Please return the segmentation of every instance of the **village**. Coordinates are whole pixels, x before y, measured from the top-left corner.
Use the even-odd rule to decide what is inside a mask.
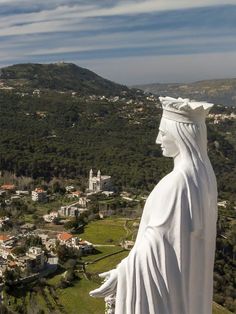
[[[89,173],[88,182],[88,187],[84,193],[78,190],[72,185],[65,186],[65,193],[67,200],[67,204],[62,205],[55,209],[50,209],[40,217],[42,223],[37,224],[21,220],[21,224],[17,227],[17,231],[12,229],[11,215],[0,216],[0,281],[2,285],[10,280],[11,284],[27,282],[53,274],[61,263],[60,259],[62,254],[78,257],[95,254],[97,244],[92,243],[86,239],[80,238],[80,232],[88,222],[97,219],[103,219],[116,214],[124,204],[129,204],[128,209],[135,211],[146,198],[144,197],[136,199],[129,193],[124,191],[118,195],[114,196],[114,194],[111,176],[107,175],[102,175],[100,170],[94,175],[92,168]],[[23,202],[30,199],[36,206],[47,204],[50,208],[50,195],[41,187],[36,187],[32,191],[24,190],[18,190],[14,184],[5,183],[1,187],[0,192],[1,204],[1,208],[11,206],[12,203]],[[127,240],[120,243],[121,247],[128,250],[132,248],[134,241]],[[98,194],[103,201],[97,202]],[[117,200],[123,199],[122,206]]]

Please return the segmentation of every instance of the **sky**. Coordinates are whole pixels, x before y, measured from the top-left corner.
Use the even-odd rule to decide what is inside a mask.
[[[0,0],[0,67],[6,66],[18,63],[54,63],[59,61],[70,62],[89,69],[104,77],[116,82],[129,85],[155,83],[191,82],[199,80],[236,77],[236,0],[46,0]]]

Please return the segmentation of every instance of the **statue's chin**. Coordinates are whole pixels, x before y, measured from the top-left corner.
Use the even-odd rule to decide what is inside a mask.
[[[162,155],[165,157],[173,158],[178,154],[172,154],[169,152],[165,150],[162,150]]]
[[[164,150],[162,150],[162,155],[165,157],[172,157],[170,156],[169,156],[168,152],[167,152]]]

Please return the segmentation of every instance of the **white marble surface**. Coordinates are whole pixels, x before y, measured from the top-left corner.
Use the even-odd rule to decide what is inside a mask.
[[[149,195],[144,208],[136,241],[134,246],[129,255],[113,270],[101,275],[105,280],[103,285],[89,294],[94,297],[105,297],[112,294],[116,295],[115,314],[211,314],[213,282],[213,271],[216,231],[217,209],[217,190],[215,176],[207,155],[207,145],[205,119],[207,113],[212,105],[205,103],[194,103],[187,99],[175,99],[169,97],[160,99],[163,106],[163,117],[160,124],[158,137],[156,142],[161,145],[163,155],[174,159],[174,169],[160,181]]]

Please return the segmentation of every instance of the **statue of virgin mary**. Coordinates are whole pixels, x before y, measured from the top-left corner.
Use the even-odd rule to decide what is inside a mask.
[[[213,272],[216,232],[217,210],[217,188],[215,176],[207,152],[207,140],[205,118],[212,104],[192,101],[180,98],[160,97],[163,109],[163,113],[156,142],[161,145],[163,155],[174,159],[174,169],[158,183],[150,194],[145,204],[135,245],[126,258],[114,269],[101,275],[105,280],[101,287],[89,293],[94,297],[107,297],[111,295],[115,295],[115,314],[212,314]]]

